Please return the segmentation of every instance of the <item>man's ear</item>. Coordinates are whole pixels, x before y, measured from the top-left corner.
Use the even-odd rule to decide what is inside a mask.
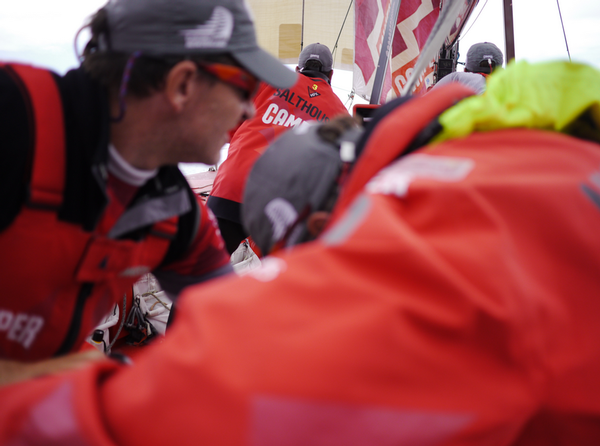
[[[164,92],[168,101],[175,111],[179,112],[184,108],[186,104],[191,98],[195,88],[197,88],[197,66],[191,61],[185,60],[176,64],[168,73],[165,80]]]
[[[318,211],[313,213],[308,217],[307,222],[307,230],[311,236],[316,237],[322,232],[329,217],[331,213],[324,211]]]
[[[330,83],[331,83],[331,82],[333,75],[334,70],[333,69],[328,72],[330,73],[326,73],[326,74],[329,79]]]

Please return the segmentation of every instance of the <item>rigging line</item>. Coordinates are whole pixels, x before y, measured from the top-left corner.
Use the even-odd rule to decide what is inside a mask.
[[[302,17],[301,32],[301,36],[300,51],[304,50],[303,49],[303,43],[304,27],[304,23],[305,5],[305,1],[303,0],[302,5]]]
[[[350,112],[349,108],[348,103],[350,103],[350,108],[353,105],[355,96],[354,89],[349,93],[349,94],[344,105]]]
[[[562,16],[560,7],[559,0],[557,0],[557,5],[562,28],[566,46],[567,53],[568,53],[569,60],[571,63],[571,58],[567,40],[567,38],[565,30]]]
[[[473,26],[481,14],[487,4],[488,0],[486,0],[479,12],[467,30],[460,36],[459,41],[465,36]]]
[[[332,88],[336,88],[337,90],[341,90],[341,91],[350,93],[355,89],[352,87],[349,89],[341,87],[336,85],[337,86],[332,86]]]
[[[350,3],[343,22],[341,26],[340,31],[337,38],[332,52],[333,59],[335,62],[335,52],[337,49],[338,42],[342,32],[345,25],[345,23],[351,7],[353,3],[353,0],[350,0]]]

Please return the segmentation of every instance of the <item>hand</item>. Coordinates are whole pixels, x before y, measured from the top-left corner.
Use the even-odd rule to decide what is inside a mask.
[[[108,359],[103,353],[95,349],[71,354],[59,357],[31,363],[7,360],[0,360],[0,386],[7,385],[41,376],[56,374],[65,371],[78,369],[90,363]]]

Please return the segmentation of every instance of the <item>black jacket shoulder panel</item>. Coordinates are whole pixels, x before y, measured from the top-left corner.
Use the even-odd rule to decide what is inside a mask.
[[[104,187],[110,135],[109,110],[108,99],[105,89],[90,79],[83,69],[78,69],[67,72],[58,82],[63,107],[66,142],[67,163],[65,188],[63,204],[58,215],[61,220],[82,224],[85,231],[91,231],[95,226],[107,202],[106,192]]]
[[[176,166],[167,166],[160,169],[159,173],[159,177],[163,177],[168,183],[173,185],[172,188],[176,184],[186,190],[189,196],[191,204],[191,210],[185,214],[179,217],[178,226],[178,231],[176,237],[171,244],[161,265],[166,265],[183,257],[185,253],[195,238],[200,225],[201,209],[194,192],[193,192],[184,176]]]
[[[0,69],[0,210],[0,231],[6,229],[12,222],[18,213],[27,197],[27,189],[31,172],[31,163],[35,140],[33,130],[34,117],[31,102],[25,87],[18,76],[7,65]]]
[[[87,232],[94,229],[108,201],[106,193],[106,170],[110,137],[110,128],[108,98],[105,89],[90,79],[80,67],[62,76],[52,73],[60,94],[66,142],[66,176],[63,202],[58,212],[59,219],[79,225]],[[18,76],[8,68],[2,67],[0,71],[0,157],[0,167],[4,167],[0,179],[0,230],[6,229],[17,215],[26,199],[30,180],[35,138],[34,116],[28,92]],[[191,209],[179,218],[179,230],[167,253],[164,263],[168,263],[181,257],[188,248],[196,235],[200,220],[200,207],[192,190],[177,166],[163,166],[158,174],[139,190],[134,201],[138,202],[184,189],[190,198]],[[134,238],[144,236],[145,230],[138,234],[129,234]]]

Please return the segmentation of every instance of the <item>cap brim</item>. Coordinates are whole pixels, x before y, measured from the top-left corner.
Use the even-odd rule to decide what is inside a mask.
[[[262,81],[276,88],[290,88],[297,82],[297,73],[291,70],[284,65],[277,59],[258,47],[258,49],[251,51],[238,52],[234,51],[232,53],[236,60],[247,70]]]

